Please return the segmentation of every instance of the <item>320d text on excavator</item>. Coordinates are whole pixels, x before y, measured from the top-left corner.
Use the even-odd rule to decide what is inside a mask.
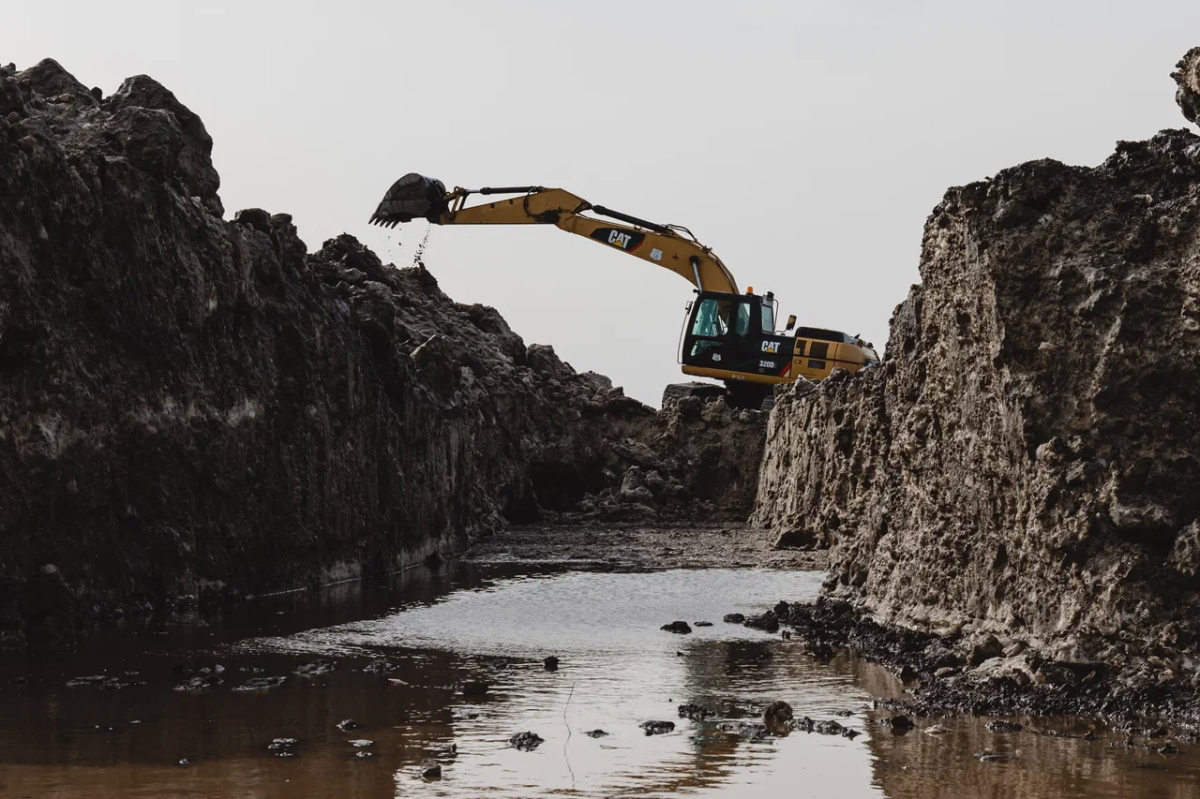
[[[705,396],[725,395],[731,406],[746,408],[771,407],[773,385],[803,379],[819,382],[838,367],[852,372],[879,362],[873,346],[856,336],[822,328],[797,326],[794,314],[779,331],[778,303],[771,291],[759,296],[751,287],[742,293],[733,275],[717,255],[682,225],[658,224],[591,203],[562,189],[530,186],[446,190],[443,182],[410,172],[392,185],[370,219],[371,223],[390,227],[420,218],[439,225],[536,224],[551,225],[670,270],[692,284],[697,297],[688,304],[677,358],[685,375],[720,380],[723,385],[692,383],[667,386],[663,400],[689,394]],[[466,202],[470,196],[515,195],[469,207]]]

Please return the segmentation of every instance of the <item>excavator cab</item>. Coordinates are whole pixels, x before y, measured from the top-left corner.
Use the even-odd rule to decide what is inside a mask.
[[[826,329],[803,327],[793,330],[794,317],[789,318],[786,331],[777,331],[778,305],[772,293],[756,296],[751,288],[746,294],[701,291],[690,305],[681,340],[679,358],[684,374],[718,379],[725,383],[727,397],[734,406],[746,408],[768,407],[774,384],[802,378],[816,381],[826,378],[836,367],[854,371],[878,362],[878,356],[870,345],[857,337]]]
[[[775,332],[777,303],[772,295],[740,294],[701,291],[691,306],[682,337],[680,361],[686,374],[720,379],[726,381],[731,397],[737,405],[757,407],[770,392],[772,384],[788,381],[791,372],[794,337]]]

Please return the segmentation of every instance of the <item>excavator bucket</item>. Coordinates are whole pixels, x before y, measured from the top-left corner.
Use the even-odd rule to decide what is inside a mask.
[[[391,228],[400,223],[411,221],[416,218],[423,218],[436,223],[446,206],[444,199],[446,192],[444,184],[440,181],[411,172],[395,182],[387,192],[371,218],[369,223]]]

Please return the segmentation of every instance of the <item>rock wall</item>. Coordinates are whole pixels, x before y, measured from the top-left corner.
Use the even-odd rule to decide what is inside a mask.
[[[151,78],[131,77],[111,97],[82,85],[52,60],[22,71],[0,67],[0,639],[17,640],[45,620],[161,603],[179,595],[246,593],[400,567],[506,523],[562,513],[599,512],[589,493],[644,514],[747,513],[755,493],[754,468],[739,491],[699,506],[689,501],[706,476],[756,463],[761,450],[763,417],[703,419],[676,409],[661,415],[624,396],[603,376],[575,371],[546,346],[526,346],[493,308],[452,302],[425,268],[394,269],[346,235],[310,255],[288,216],[250,208],[225,221],[203,122]],[[699,443],[706,429],[746,424],[754,433],[714,452]],[[674,437],[694,441],[695,459],[660,454]]]
[[[1048,159],[1027,163],[947,193],[926,222],[920,264],[921,282],[896,310],[882,366],[856,375],[837,374],[819,386],[799,383],[780,396],[770,422],[754,520],[815,546],[830,545],[833,569],[827,589],[891,621],[936,631],[993,630],[1029,637],[1072,657],[1097,656],[1106,646],[1148,643],[1174,651],[1194,649],[1200,581],[1200,148],[1200,138],[1188,130],[1167,130],[1144,142],[1121,142],[1112,156],[1097,168],[1070,167]],[[1178,64],[1179,103],[1195,121],[1200,47]]]

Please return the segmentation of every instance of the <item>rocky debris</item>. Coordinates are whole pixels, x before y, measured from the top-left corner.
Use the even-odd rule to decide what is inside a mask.
[[[361,749],[373,746],[374,745],[374,741],[367,739],[353,739],[346,742],[351,746],[357,749]]]
[[[743,624],[746,627],[760,630],[771,633],[776,633],[779,629],[779,618],[774,611],[769,610],[764,613],[757,616],[748,617],[744,619]]]
[[[675,727],[675,723],[671,721],[657,721],[653,720],[644,722],[638,726],[644,731],[646,736],[665,734],[674,731]]]
[[[196,692],[222,684],[225,681],[214,675],[207,676],[196,676],[175,685],[173,689],[178,692]]]
[[[988,635],[983,639],[973,644],[967,660],[969,667],[974,668],[980,666],[983,662],[990,659],[1004,656],[1004,647],[994,635]]]
[[[998,752],[989,750],[985,750],[974,754],[974,756],[981,761],[986,762],[1005,762],[1011,759],[1012,755],[1009,753]]]
[[[301,665],[294,670],[292,674],[305,677],[314,677],[327,675],[336,669],[336,663],[328,660],[320,660]]]
[[[335,725],[336,728],[344,732],[356,729],[360,727],[359,723],[352,719],[344,719]]]
[[[692,623],[692,627],[709,627],[713,626],[713,623],[709,621],[696,621]]]
[[[369,759],[375,757],[375,753],[369,750],[365,749],[359,749],[353,753],[353,757],[361,759]]]
[[[896,715],[887,718],[881,719],[880,723],[888,727],[895,733],[901,733],[906,732],[914,728],[915,724],[908,716],[902,715]]]
[[[858,731],[847,728],[836,720],[825,720],[815,721],[807,716],[800,719],[790,721],[787,726],[796,731],[826,735],[835,735],[845,737],[852,740],[860,734]]]
[[[679,634],[688,634],[692,633],[692,628],[684,621],[679,621],[677,620],[664,625],[659,629],[669,632]]]
[[[837,372],[819,385],[798,383],[776,396],[753,522],[777,530],[806,530],[831,547],[827,593],[875,615],[882,635],[901,638],[888,623],[930,636],[911,638],[954,657],[935,666],[933,652],[883,656],[948,676],[921,687],[920,700],[1023,709],[1044,693],[1023,683],[1058,687],[1050,705],[1163,704],[1193,706],[1190,663],[1200,640],[1199,566],[1200,386],[1200,137],[1190,130],[1166,130],[1143,142],[1119,142],[1113,155],[1094,169],[1041,160],[1004,170],[990,179],[949,190],[926,222],[920,265],[922,281],[896,310],[882,365],[853,375]],[[1185,56],[1175,77],[1184,114],[1195,120],[1197,49]],[[1012,658],[1004,651],[1019,640],[1023,646]]]
[[[659,413],[627,397],[604,376],[574,370],[546,346],[526,344],[493,308],[453,302],[423,265],[398,270],[345,234],[309,254],[290,215],[249,208],[224,221],[210,137],[199,117],[153,79],[138,75],[101,99],[50,59],[0,76],[0,197],[0,292],[0,471],[11,477],[0,492],[0,646],[54,638],[92,607],[110,615],[125,607],[166,608],[177,595],[208,601],[353,575],[378,575],[464,545],[508,524],[547,520],[745,519],[755,495],[767,414],[679,401]]]
[[[124,673],[120,675],[110,674],[91,675],[73,678],[65,683],[65,687],[93,686],[103,691],[120,690],[128,687],[145,685],[146,681],[137,679],[138,671]],[[16,683],[29,682],[24,677],[12,681]]]
[[[997,734],[1019,732],[1025,728],[1020,723],[1003,720],[993,720],[985,724],[985,728],[990,732]]]
[[[469,680],[463,682],[460,687],[463,696],[472,697],[481,697],[486,695],[490,688],[490,683],[480,680]]]
[[[375,659],[362,668],[362,673],[375,674],[387,674],[399,668],[400,664],[394,662],[386,659]]]
[[[759,740],[771,737],[772,733],[766,726],[760,723],[752,723],[740,721],[721,721],[716,726],[718,730],[725,733],[752,740]]]
[[[598,728],[593,730],[587,731],[584,734],[592,738],[598,738],[605,737],[610,733]]]
[[[763,713],[763,722],[769,729],[775,727],[781,727],[792,721],[793,717],[793,709],[788,703],[781,700],[777,700],[770,703],[765,709]]]
[[[557,671],[560,663],[559,659],[555,656],[547,656],[543,662],[543,668],[547,671]]]
[[[287,678],[284,676],[269,676],[267,677],[255,677],[251,678],[244,683],[232,689],[237,692],[244,692],[265,691],[283,685]]]
[[[296,750],[300,742],[297,738],[275,738],[267,745],[267,749],[275,754],[275,756],[281,758],[289,758],[294,757],[298,754]]]
[[[429,779],[439,779],[442,775],[442,766],[436,759],[426,759],[422,761],[419,769],[422,778]]]
[[[746,621],[746,617],[740,613],[732,613],[724,615],[723,619],[724,623],[738,624],[742,624]]]
[[[702,721],[713,716],[718,715],[716,711],[710,709],[694,703],[685,703],[678,705],[677,710],[679,717],[688,719],[694,721]]]
[[[531,751],[537,748],[544,740],[534,732],[526,732],[515,734],[509,739],[509,745],[521,751]]]

